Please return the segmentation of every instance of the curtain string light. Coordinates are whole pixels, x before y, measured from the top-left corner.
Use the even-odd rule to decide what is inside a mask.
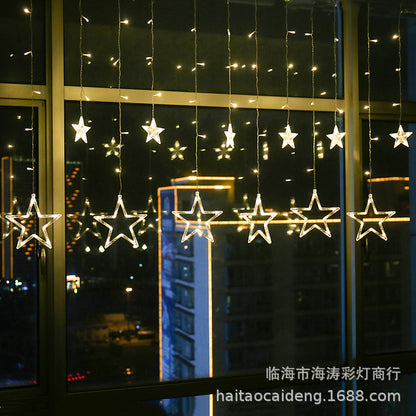
[[[409,147],[408,141],[407,139],[414,133],[410,132],[405,132],[402,126],[402,97],[403,93],[402,86],[402,52],[401,29],[401,21],[402,1],[400,1],[399,9],[398,22],[398,35],[397,33],[398,41],[398,51],[399,65],[397,69],[398,73],[399,87],[399,127],[397,133],[390,133],[390,136],[395,139],[394,148],[402,144]]]
[[[253,212],[244,212],[238,213],[239,217],[249,224],[248,244],[255,240],[257,235],[261,236],[269,245],[272,242],[268,226],[271,221],[277,214],[276,212],[265,212],[263,208],[260,191],[260,167],[259,124],[259,80],[258,69],[259,65],[258,52],[258,7],[257,0],[255,0],[254,7],[254,20],[255,26],[254,30],[255,46],[255,74],[256,96],[256,172],[257,192],[255,204]],[[262,228],[259,227],[260,224]]]
[[[317,188],[316,161],[316,138],[317,134],[316,129],[316,115],[314,99],[315,99],[315,73],[317,69],[315,65],[315,48],[314,13],[315,1],[313,0],[312,2],[310,18],[311,28],[310,36],[311,38],[311,69],[312,91],[312,100],[311,105],[313,106],[312,117],[313,153],[312,151],[313,159],[313,187],[312,196],[308,207],[300,208],[292,207],[291,210],[303,220],[303,225],[299,236],[300,238],[304,236],[314,229],[318,230],[328,237],[331,237],[331,233],[327,221],[334,214],[339,211],[340,207],[322,207],[318,194]],[[320,212],[325,214],[322,218],[323,226],[315,222],[308,226],[309,218],[302,213],[312,211],[313,207],[315,204]]]
[[[79,21],[80,25],[79,32],[79,43],[80,65],[79,77],[80,83],[80,98],[79,102],[80,116],[78,124],[71,124],[76,133],[75,138],[75,142],[81,139],[85,143],[87,143],[87,138],[86,133],[90,130],[90,126],[85,126],[83,116],[83,100],[85,97],[83,83],[83,59],[84,55],[83,50],[83,22],[84,20],[88,22],[88,19],[83,15],[82,6],[82,0],[79,0],[78,6],[79,8]]]
[[[154,88],[154,56],[155,52],[154,45],[154,0],[151,0],[151,19],[147,22],[150,24],[151,36],[151,55],[149,63],[151,71],[151,105],[152,109],[151,111],[152,117],[151,121],[150,126],[142,125],[142,128],[146,131],[147,135],[146,143],[152,140],[161,145],[160,133],[164,131],[165,129],[157,126],[155,119]]]
[[[367,92],[368,122],[368,144],[369,166],[368,178],[369,192],[365,210],[361,212],[349,212],[346,214],[360,224],[359,230],[356,236],[356,241],[359,241],[370,233],[374,233],[381,238],[386,241],[387,237],[383,226],[383,222],[394,215],[396,211],[377,211],[372,193],[372,142],[377,139],[372,137],[371,110],[371,51],[370,24],[370,3],[368,3],[367,10],[367,67],[368,87]],[[365,220],[369,218],[377,218],[378,216],[379,220],[378,223],[379,229],[367,225],[367,230]]]
[[[211,222],[224,212],[222,211],[205,211],[202,202],[199,192],[199,171],[198,148],[199,131],[198,112],[198,63],[197,59],[198,55],[197,18],[197,0],[194,0],[193,5],[193,11],[194,27],[191,29],[194,34],[194,86],[195,92],[194,96],[195,106],[195,170],[196,190],[194,196],[192,207],[190,211],[172,211],[172,213],[180,221],[186,224],[184,232],[181,239],[182,243],[197,234],[200,237],[204,237],[212,243],[214,240],[211,230]],[[193,223],[191,227],[191,222]]]
[[[290,66],[288,58],[289,43],[288,40],[289,36],[288,17],[288,4],[290,0],[285,0],[285,28],[286,32],[285,37],[285,49],[286,71],[286,104],[282,108],[287,108],[287,118],[285,130],[284,132],[279,132],[279,134],[283,140],[282,145],[282,149],[288,145],[293,148],[295,148],[294,140],[298,134],[296,133],[292,133],[290,125],[290,118],[289,95],[289,72]]]
[[[33,40],[33,1],[30,0],[29,22],[30,34],[30,72],[31,94],[31,122],[30,126],[31,138],[31,187],[32,193],[26,214],[19,213],[14,215],[12,212],[4,217],[21,230],[19,235],[16,248],[19,249],[32,240],[36,240],[41,244],[50,249],[52,248],[52,243],[48,234],[47,228],[60,218],[62,214],[41,214],[36,197],[35,182],[35,143],[34,120],[34,63]],[[43,234],[43,238],[37,233],[39,226],[39,219],[43,219],[47,220],[41,228]],[[36,214],[36,219],[31,229],[30,227],[30,221]]]
[[[232,69],[231,60],[231,39],[230,16],[230,2],[231,1],[227,0],[227,40],[228,62],[228,93],[229,97],[228,104],[228,130],[224,132],[226,136],[226,141],[225,148],[234,148],[234,138],[236,134],[233,132],[232,125],[231,116],[232,112],[231,107],[232,109],[232,80],[231,73]]]
[[[338,75],[337,46],[338,42],[337,31],[337,14],[338,0],[334,0],[333,25],[333,47],[334,69],[333,77],[334,79],[334,99],[335,103],[334,114],[334,128],[332,133],[325,135],[331,140],[330,149],[333,149],[336,145],[343,149],[343,144],[342,140],[346,133],[344,132],[340,132],[337,123],[338,111],[340,111],[338,108]]]
[[[137,224],[146,218],[146,214],[128,214],[124,204],[122,193],[123,189],[122,174],[123,173],[122,166],[122,134],[122,117],[121,94],[122,63],[121,44],[121,9],[120,0],[117,0],[118,22],[117,38],[118,56],[118,132],[119,136],[118,153],[117,157],[119,161],[117,170],[119,186],[118,196],[113,215],[97,215],[93,218],[109,229],[104,248],[106,249],[119,239],[123,239],[129,242],[133,248],[138,248],[139,246],[134,228]],[[123,225],[128,235],[120,229],[113,237],[114,227],[112,224],[117,219],[117,226]],[[121,214],[119,214],[120,208],[121,210]]]

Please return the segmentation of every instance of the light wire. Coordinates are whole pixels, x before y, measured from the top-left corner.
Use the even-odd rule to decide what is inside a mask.
[[[119,156],[118,154],[119,162],[118,176],[119,180],[119,195],[123,194],[122,193],[122,122],[121,99],[121,81],[122,69],[121,46],[121,11],[120,0],[118,0],[118,35],[117,39],[118,51],[118,91],[119,95],[118,106],[118,119],[119,141]]]
[[[196,184],[197,192],[199,185],[199,170],[198,149],[198,140],[199,136],[198,121],[198,66],[197,59],[198,55],[197,40],[197,0],[194,0],[194,26],[193,30],[194,34],[194,76],[195,98],[195,166]]]
[[[334,4],[333,25],[333,44],[334,66],[334,99],[335,103],[334,118],[334,125],[337,126],[337,122],[338,100],[338,73],[337,50],[337,45],[338,41],[337,36],[337,7],[338,1],[334,0]]]
[[[402,121],[402,92],[403,94],[402,87],[402,51],[401,30],[401,17],[402,5],[402,1],[400,1],[400,5],[398,21],[398,42],[399,64],[398,70],[399,74],[399,96],[400,94],[399,101],[399,125],[401,125]]]
[[[228,59],[228,79],[229,95],[228,112],[229,126],[231,123],[231,114],[232,88],[231,67],[231,42],[230,21],[230,2],[231,1],[227,0],[227,37]]]
[[[313,188],[316,189],[316,132],[315,130],[316,116],[314,104],[315,94],[315,55],[314,32],[314,9],[315,1],[312,2],[310,19],[311,21],[311,56],[312,66],[311,70],[312,74],[312,103],[313,107],[312,114],[312,121],[313,143]]]
[[[260,194],[260,168],[259,145],[259,102],[258,104],[259,98],[259,87],[258,64],[258,9],[257,0],[255,0],[255,60],[255,67],[256,89],[256,155],[257,169],[256,173],[257,183],[257,194]]]
[[[289,97],[289,69],[288,48],[288,43],[289,45],[288,39],[289,35],[288,20],[288,4],[289,0],[285,0],[285,27],[286,31],[285,40],[285,48],[286,70],[286,97],[287,117],[287,121],[286,125],[289,125],[290,118]]]
[[[367,65],[368,87],[367,95],[368,117],[368,122],[369,144],[368,148],[369,160],[369,193],[372,194],[372,180],[371,182],[372,176],[372,136],[371,113],[371,76],[370,53],[370,48],[371,44],[370,33],[370,3],[368,3],[367,12]]]
[[[152,119],[154,119],[154,112],[155,114],[154,107],[155,107],[154,102],[154,0],[151,0],[151,83],[152,103]]]
[[[30,72],[31,94],[31,128],[30,126],[31,134],[31,157],[32,179],[32,194],[35,194],[35,143],[34,120],[34,71],[33,48],[33,22],[32,18],[33,12],[33,2],[34,1],[30,0],[29,27],[30,25]]]

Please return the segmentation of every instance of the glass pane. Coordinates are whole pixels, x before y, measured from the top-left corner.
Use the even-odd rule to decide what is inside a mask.
[[[174,3],[155,2],[154,17],[154,57],[155,89],[189,91],[194,91],[194,56],[193,11],[191,2],[182,0]],[[117,66],[113,66],[117,58],[117,6],[116,1],[104,10],[98,0],[84,0],[83,13],[91,21],[84,25],[83,50],[93,55],[84,61],[84,86],[117,87]],[[227,7],[225,1],[201,2],[197,6],[198,23],[198,62],[205,64],[198,67],[198,88],[200,92],[228,93]],[[264,1],[258,3],[259,69],[259,88],[262,95],[286,95],[285,34],[285,21],[284,2]],[[151,42],[150,27],[147,23],[150,18],[150,5],[146,2],[122,3],[122,19],[128,19],[128,25],[122,25],[122,37],[121,42],[123,66],[122,86],[126,88],[151,89],[151,75],[148,58],[151,54]],[[254,29],[254,3],[232,1],[230,6],[231,56],[232,65],[236,64],[232,72],[232,91],[237,94],[255,94],[255,47],[254,36],[248,36]],[[305,35],[310,31],[310,9],[296,3],[289,5],[289,30],[296,32],[289,36],[289,60],[293,66],[290,71],[290,96],[311,96],[311,52],[310,36]],[[333,17],[334,9],[332,1],[316,1],[315,26],[316,94],[326,97],[334,97],[333,31]],[[79,11],[77,2],[66,0],[64,4],[65,32],[65,85],[79,85],[80,80],[79,59],[79,44],[71,40],[79,38]]]
[[[228,391],[217,390],[215,394],[167,399],[160,400],[160,406],[167,416],[228,416],[239,415],[243,416],[258,415],[272,415],[281,414],[297,416],[311,416],[316,415],[337,416],[343,413],[343,402],[330,399],[336,397],[338,391],[344,392],[342,383],[323,383],[313,386],[296,386],[265,390],[249,391],[242,389],[235,389]],[[304,399],[296,401],[295,397]]]
[[[11,2],[4,2],[0,19],[0,54],[1,58],[0,73],[0,82],[9,83],[30,83],[31,76],[30,65],[30,53],[31,38],[29,16],[28,10],[29,2],[24,0],[16,0]],[[33,0],[33,48],[34,84],[45,84],[45,9],[44,0]]]
[[[373,141],[373,152],[372,156],[373,176],[371,180],[372,192],[376,206],[379,211],[397,211],[394,216],[384,222],[384,230],[388,239],[386,242],[372,232],[362,239],[362,251],[363,297],[364,308],[363,312],[365,349],[366,353],[377,353],[411,349],[415,349],[415,324],[416,312],[414,301],[415,276],[412,252],[413,248],[412,233],[414,226],[415,198],[411,196],[412,183],[415,179],[415,172],[409,167],[414,166],[416,147],[411,135],[409,139],[409,148],[403,145],[394,148],[394,139],[390,137],[389,133],[397,132],[399,122],[372,121],[373,137],[379,137],[378,141]],[[366,204],[370,181],[368,174],[368,122],[363,122],[363,146],[365,179],[363,197]],[[403,123],[405,131],[416,131],[415,124]],[[373,228],[380,233],[379,225],[374,222]]]
[[[0,134],[1,152],[1,179],[2,235],[1,243],[0,309],[0,388],[37,384],[38,330],[37,322],[38,312],[38,272],[37,265],[38,245],[31,241],[16,250],[17,240],[22,231],[16,226],[12,229],[9,222],[5,220],[5,215],[12,214],[26,213],[32,191],[31,156],[31,132],[26,130],[31,127],[31,109],[22,107],[0,107],[0,120],[2,127]],[[37,112],[35,109],[35,133],[36,131]],[[38,224],[28,223],[27,230],[31,227]]]
[[[398,381],[393,377],[391,381],[388,379],[369,382],[359,384],[358,389],[362,389],[365,395],[369,399],[364,402],[359,404],[359,415],[368,416],[376,414],[382,416],[410,416],[413,414],[416,404],[414,392],[416,387],[416,374],[399,375]],[[385,369],[381,369],[380,374],[385,374],[386,378],[388,373]]]
[[[402,91],[404,101],[416,101],[416,86],[414,74],[415,66],[416,19],[414,15],[416,10],[414,2],[405,0],[400,2],[379,1],[372,3],[370,14],[370,38],[378,42],[371,42],[371,100],[385,100],[391,102],[399,102],[400,96],[398,69],[399,63],[398,22],[401,4],[402,7],[401,29]],[[360,86],[360,99],[367,101],[367,6],[362,6],[358,25],[359,33],[359,60]],[[398,107],[392,111],[399,111]]]
[[[181,244],[182,225],[174,222],[171,212],[174,208],[190,210],[195,184],[189,176],[194,168],[194,108],[164,106],[157,109],[158,125],[163,126],[160,146],[153,141],[146,143],[146,134],[140,126],[149,123],[150,105],[123,105],[123,157],[123,198],[128,212],[146,210],[148,197],[151,193],[162,225],[159,244],[153,228],[142,234],[137,226],[138,248],[121,239],[104,251],[103,246],[109,231],[98,223],[99,234],[90,232],[75,240],[87,196],[94,213],[113,213],[119,187],[117,176],[118,160],[113,154],[106,157],[105,144],[118,134],[118,104],[85,103],[84,117],[91,129],[88,133],[88,144],[74,141],[74,131],[70,124],[78,122],[79,104],[68,102],[66,106],[67,208],[67,278],[80,284],[68,284],[69,374],[90,372],[81,383],[70,383],[70,388],[101,384],[139,383],[150,380],[202,377],[251,371],[262,372],[271,363],[289,365],[296,363],[336,362],[342,359],[341,313],[342,309],[340,218],[338,212],[328,224],[332,234],[331,239],[314,229],[300,240],[299,235],[302,225],[289,210],[291,206],[308,207],[312,192],[312,117],[311,113],[293,112],[292,126],[299,133],[296,149],[281,147],[283,141],[278,135],[286,121],[286,113],[279,111],[260,111],[260,128],[261,190],[264,208],[280,213],[270,228],[272,245],[260,238],[247,245],[248,229],[232,210],[249,205],[253,210],[256,188],[256,155],[255,111],[238,109],[234,116],[236,148],[225,155],[222,147],[228,115],[227,109],[199,108],[200,156],[201,196],[206,210],[224,210],[212,226],[215,243],[209,246],[205,238],[195,236]],[[317,181],[322,207],[339,207],[341,150],[329,148],[330,141],[324,136],[333,130],[333,113],[317,113]],[[173,152],[177,140],[184,159]]]

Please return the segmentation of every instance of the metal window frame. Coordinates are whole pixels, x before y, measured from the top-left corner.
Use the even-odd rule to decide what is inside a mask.
[[[176,381],[129,387],[68,393],[66,383],[66,315],[65,266],[65,221],[59,221],[54,226],[53,236],[54,250],[47,254],[47,278],[40,281],[40,311],[47,325],[41,325],[41,357],[44,361],[40,371],[41,387],[0,391],[0,403],[9,400],[49,400],[50,414],[69,414],[75,411],[97,411],[97,400],[103,408],[115,401],[119,403],[131,402],[138,411],[138,401],[175,397],[209,394],[218,389],[231,392],[236,388],[249,389],[272,388],[290,385],[294,383],[266,381],[263,373]],[[64,43],[63,0],[46,0],[46,73],[47,85],[36,85],[37,94],[35,103],[39,110],[39,123],[40,151],[42,162],[40,196],[46,210],[50,212],[65,212],[65,153],[64,142],[65,120],[64,107],[65,101],[79,101],[80,87],[64,86]],[[362,2],[358,0],[342,0],[344,47],[343,56],[344,70],[344,99],[337,102],[344,108],[346,137],[345,146],[345,211],[352,211],[362,208],[362,157],[360,120],[364,103],[359,100],[358,53],[358,14]],[[403,372],[416,372],[416,352],[399,352],[388,354],[365,355],[363,349],[362,316],[362,280],[360,274],[360,250],[355,241],[356,225],[350,220],[346,221],[344,212],[345,236],[345,279],[346,353],[344,365],[401,365]],[[32,91],[30,85],[10,84],[0,84],[0,105],[31,105]],[[190,106],[195,93],[175,91],[161,91],[161,96],[156,98],[156,105]],[[118,102],[119,94],[115,89],[85,87],[84,91],[92,102]],[[198,102],[201,107],[228,107],[228,94],[198,93]],[[152,104],[152,91],[146,90],[122,89],[122,95],[128,97],[124,102],[135,104]],[[286,102],[286,97],[259,96],[259,108],[279,110]],[[391,115],[391,102],[373,102],[372,106],[374,118],[388,119]],[[289,97],[289,105],[294,110],[311,112],[310,98]],[[314,100],[316,111],[333,112],[335,100],[320,98]],[[252,95],[233,95],[233,101],[241,108],[255,108]],[[404,105],[403,119],[415,120],[416,102]],[[357,410],[353,404],[346,403],[346,414],[353,416]],[[354,382],[348,386],[354,388]]]

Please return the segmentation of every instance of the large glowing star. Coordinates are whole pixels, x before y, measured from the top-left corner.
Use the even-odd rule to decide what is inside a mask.
[[[186,224],[184,232],[182,236],[181,243],[187,240],[195,234],[201,237],[204,237],[214,243],[214,239],[211,230],[211,222],[224,212],[222,211],[205,211],[198,191],[196,191],[195,194],[192,207],[190,211],[172,211],[172,214],[176,216],[178,219]]]
[[[327,221],[334,214],[339,211],[340,207],[334,207],[328,208],[321,205],[318,195],[317,190],[313,188],[312,196],[308,207],[302,208],[298,208],[294,207],[290,209],[303,220],[303,225],[299,236],[302,237],[314,229],[318,230],[328,237],[331,237],[331,233],[328,226]],[[314,220],[310,219],[303,214],[306,212],[313,213]],[[316,221],[318,218],[322,220],[323,226],[319,225]],[[322,216],[322,213],[326,213],[326,215]]]
[[[154,140],[159,144],[161,144],[160,136],[160,133],[164,131],[164,128],[158,127],[157,128],[156,122],[154,118],[152,118],[150,126],[144,125],[142,125],[142,128],[146,131],[147,135],[146,143],[152,140]]]
[[[6,215],[5,218],[9,221],[17,226],[20,230],[20,234],[16,248],[19,249],[34,238],[36,240],[45,246],[51,249],[52,245],[47,230],[47,228],[60,218],[62,214],[41,214],[38,205],[35,194],[32,194],[28,208],[27,213],[25,214]],[[33,228],[29,226],[30,220],[34,220],[32,224],[37,224],[38,219],[46,219],[48,220],[41,228],[44,238],[35,233],[37,226],[33,226],[34,231],[30,230]]]
[[[394,148],[395,148],[401,144],[405,145],[405,146],[409,147],[408,141],[407,139],[414,133],[410,132],[404,132],[402,125],[400,125],[397,133],[390,133],[390,136],[395,139]]]
[[[387,241],[387,236],[383,226],[383,222],[394,215],[396,211],[386,211],[382,212],[377,210],[374,202],[372,194],[369,194],[366,206],[365,211],[361,212],[348,212],[347,215],[352,218],[360,224],[359,230],[356,237],[356,241],[358,241],[367,235],[372,232],[381,238]],[[381,220],[377,221],[379,229],[378,230],[370,226],[365,230],[366,222],[368,225],[368,220],[374,219],[378,217]]]
[[[87,133],[89,131],[90,127],[84,125],[84,121],[83,116],[80,116],[80,118],[78,124],[72,124],[72,126],[75,130],[76,131],[75,142],[76,142],[80,139],[82,139],[86,144],[87,142],[86,132]]]
[[[280,131],[279,134],[283,139],[282,146],[283,149],[286,145],[292,146],[290,147],[295,148],[294,139],[298,134],[299,133],[293,133],[292,134],[290,125],[288,124],[285,129],[285,132],[281,133]]]
[[[97,215],[93,217],[96,220],[108,228],[108,233],[104,248],[107,248],[121,238],[129,242],[134,248],[138,248],[139,245],[133,228],[141,221],[145,220],[146,214],[127,214],[123,200],[122,195],[118,195],[118,198],[113,215]],[[117,235],[112,238],[113,233]],[[112,222],[115,225],[111,225]],[[117,232],[114,232],[115,228]]]
[[[327,137],[331,140],[330,149],[332,149],[337,145],[341,148],[343,148],[343,145],[342,140],[346,133],[344,132],[340,132],[336,124],[334,127],[333,133],[331,134],[327,134]]]
[[[257,194],[256,198],[255,205],[253,212],[244,213],[240,213],[239,216],[242,219],[248,224],[250,225],[250,229],[248,239],[248,243],[250,243],[254,240],[257,235],[261,236],[267,243],[271,244],[271,238],[268,226],[269,222],[278,214],[275,212],[265,212],[263,208],[260,194]]]
[[[236,133],[233,132],[231,123],[228,126],[228,130],[226,131],[224,131],[226,138],[226,145],[227,149],[229,147],[234,148],[234,138],[236,134]]]

